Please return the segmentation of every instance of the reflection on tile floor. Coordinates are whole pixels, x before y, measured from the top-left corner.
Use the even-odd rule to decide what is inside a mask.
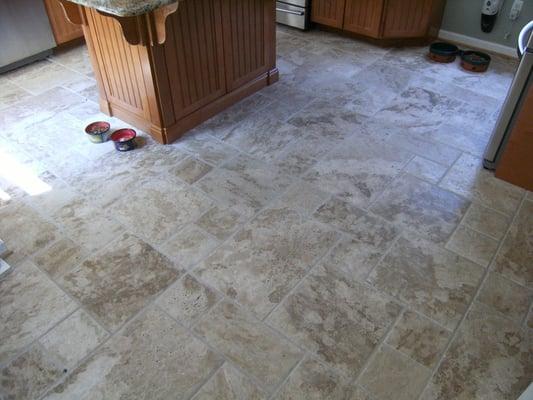
[[[127,124],[98,112],[95,84],[83,46],[67,50],[43,61],[0,76],[0,237],[8,244],[13,271],[0,278],[0,399],[302,399],[385,400],[516,399],[533,377],[533,194],[501,181],[480,167],[480,157],[517,63],[495,56],[489,72],[478,75],[462,71],[456,64],[435,64],[424,58],[425,48],[385,49],[320,31],[301,32],[280,28],[278,32],[279,82],[246,99],[198,127],[173,145],[161,146],[141,131],[142,146],[132,153],[118,154],[110,143],[91,145],[82,132],[87,121],[104,118],[117,127]]]

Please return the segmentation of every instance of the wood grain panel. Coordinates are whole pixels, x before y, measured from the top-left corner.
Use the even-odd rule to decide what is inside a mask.
[[[81,26],[73,24],[67,19],[63,10],[58,0],[44,0],[44,2],[57,46],[79,38],[83,37],[83,31]]]
[[[265,73],[275,66],[274,58],[275,54],[272,47],[275,35],[273,21],[275,17],[275,0],[269,0],[259,1],[255,0],[222,0],[222,23],[224,39],[224,44],[227,91],[231,91],[254,79],[260,74]]]
[[[313,0],[312,4],[311,13],[311,21],[324,25],[336,28],[341,28],[343,24],[343,19],[345,7],[345,0]]]
[[[505,180],[528,190],[533,191],[533,90],[530,85],[528,93],[522,105],[509,137],[508,142],[499,162],[496,171],[496,176],[501,179]]]
[[[220,0],[197,0],[183,2],[176,13],[171,16],[167,25],[167,38],[164,46],[164,61],[166,68],[175,121],[221,96],[226,93],[222,29],[220,20],[221,8]]]
[[[112,18],[104,16],[92,9],[87,8],[86,12],[88,25],[102,78],[106,97],[108,102],[138,116],[149,117],[148,93],[143,76],[143,62],[146,58],[144,47],[129,45],[124,38],[119,24]]]
[[[343,29],[347,31],[364,35],[376,38],[380,37],[381,31],[381,25],[384,1],[385,0],[346,0],[346,5],[343,25]]]
[[[383,31],[383,38],[401,38],[424,37],[428,31],[432,12],[432,1],[424,0],[387,0],[387,5],[385,9],[385,13]]]

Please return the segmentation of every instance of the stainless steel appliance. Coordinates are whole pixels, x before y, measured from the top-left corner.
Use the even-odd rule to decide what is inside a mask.
[[[51,53],[51,49],[55,47],[55,43],[49,20],[42,0],[0,0],[0,73],[16,68],[22,65],[47,56]]]
[[[533,21],[530,21],[522,30],[519,36],[518,43],[518,52],[521,58],[520,64],[512,83],[492,134],[491,139],[485,151],[483,163],[484,167],[488,169],[495,169],[498,163],[500,157],[504,150],[518,110],[519,110],[523,100],[533,82],[533,76],[532,72],[533,62]]]
[[[290,0],[286,1],[276,1],[276,22],[283,24],[304,30],[308,29],[311,9],[309,0]]]

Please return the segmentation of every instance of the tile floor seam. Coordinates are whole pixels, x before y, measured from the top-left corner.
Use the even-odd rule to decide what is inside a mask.
[[[308,357],[307,354],[304,353],[303,357],[297,363],[281,381],[276,387],[272,394],[266,398],[268,399],[266,400],[274,400],[280,393],[280,392],[285,386],[288,382],[290,378],[293,374],[304,362]]]
[[[489,274],[490,270],[489,267],[485,268],[475,291],[466,309],[451,335],[449,341],[431,372],[429,379],[417,399],[418,400],[423,400],[422,396],[429,386],[435,375],[439,369],[450,348],[456,339],[459,332],[478,297],[481,290]],[[511,221],[498,245],[498,248],[491,258],[489,265],[491,265],[498,255],[503,245],[505,239],[509,233],[513,224],[517,218],[520,210],[526,198],[527,193],[524,193],[520,202],[513,214]]]

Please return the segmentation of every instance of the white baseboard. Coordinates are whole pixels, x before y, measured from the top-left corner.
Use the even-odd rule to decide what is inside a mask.
[[[511,47],[498,44],[472,37],[445,30],[440,30],[438,36],[440,39],[449,41],[464,45],[473,48],[502,55],[513,58],[517,58],[516,48]]]

